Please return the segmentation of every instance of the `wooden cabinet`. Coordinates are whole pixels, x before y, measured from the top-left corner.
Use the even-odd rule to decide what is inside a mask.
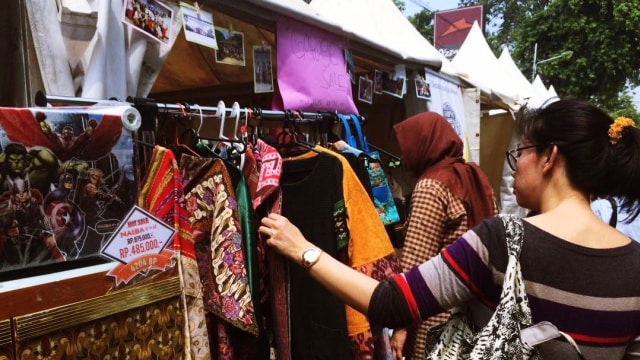
[[[113,280],[101,272],[95,274],[60,280],[0,293],[0,300],[4,304],[0,312],[0,360],[16,359],[27,360],[66,359],[182,359],[185,347],[183,330],[185,318],[181,307],[180,294],[180,280],[176,274],[162,274],[143,283],[116,290]]]

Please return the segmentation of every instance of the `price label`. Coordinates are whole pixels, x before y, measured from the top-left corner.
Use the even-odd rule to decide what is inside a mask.
[[[101,253],[106,256],[123,263],[128,263],[132,260],[143,255],[154,254],[159,254],[168,245],[174,234],[174,229],[137,206],[135,206],[123,221],[118,229],[114,231],[111,238],[102,249]]]

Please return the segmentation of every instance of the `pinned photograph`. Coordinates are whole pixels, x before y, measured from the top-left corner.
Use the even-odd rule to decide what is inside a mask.
[[[350,77],[352,85],[353,84],[355,84],[355,80],[356,74],[355,69],[355,65],[352,54],[351,53],[348,49],[345,49],[345,61],[347,68],[346,70]]]
[[[217,63],[221,63],[239,66],[245,66],[244,34],[243,33],[220,27],[215,27],[215,35],[218,45],[215,56]]]
[[[399,76],[394,72],[388,72],[382,71],[382,92],[396,97],[403,98],[406,88],[406,77]]]
[[[421,77],[416,77],[415,80],[415,84],[416,94],[417,98],[424,99],[430,99],[431,97],[430,87],[429,83],[425,82],[427,81]]]
[[[171,8],[159,1],[155,0],[125,0],[126,5],[123,8],[121,19],[122,22],[136,30],[141,32],[162,44],[170,44],[173,32],[172,27],[174,12]]]
[[[186,40],[191,42],[211,48],[218,49],[215,32],[212,13],[205,11],[199,7],[195,7],[184,2],[180,2],[180,6],[183,14],[183,26]]]
[[[375,70],[374,79],[374,88],[373,92],[376,94],[382,94],[383,79],[382,78],[382,71],[377,69]]]
[[[274,92],[272,65],[271,48],[270,46],[260,46],[254,45],[253,48],[254,70],[254,93]]]
[[[360,76],[359,79],[358,95],[358,99],[363,102],[370,104],[372,103],[373,91],[373,81],[367,78]]]

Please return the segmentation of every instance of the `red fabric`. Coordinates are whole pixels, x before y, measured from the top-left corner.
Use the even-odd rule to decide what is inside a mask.
[[[55,153],[59,144],[54,143],[45,136],[32,110],[28,108],[0,108],[0,125],[5,131],[9,140],[21,143],[28,148],[36,146],[42,146],[50,149]],[[119,116],[115,115],[101,115],[99,109],[94,109],[86,108],[86,112],[90,114],[90,118],[95,118],[100,117],[89,145],[83,148],[79,153],[74,155],[83,160],[95,160],[107,155],[119,140],[122,132],[122,122]],[[69,112],[81,112],[77,107]],[[38,112],[46,114],[47,110],[44,107],[43,110]]]
[[[143,208],[158,218],[173,226],[177,229],[172,242],[171,248],[192,259],[196,259],[193,240],[191,236],[192,231],[188,213],[180,196],[183,194],[183,188],[177,166],[176,160],[172,152],[169,150],[156,146],[151,161],[153,165],[148,167],[154,172],[149,172],[146,177],[144,187],[149,190],[144,193],[148,196],[139,199],[139,206]]]
[[[400,288],[408,304],[409,309],[414,322],[416,323],[420,321],[420,317],[418,309],[417,303],[407,283],[404,278],[402,274],[398,274],[393,276],[393,277]]]
[[[262,234],[258,234],[258,246],[260,253],[260,260],[266,269],[267,295],[270,302],[271,317],[269,321],[273,322],[274,335],[278,359],[287,360],[291,359],[290,331],[288,309],[289,307],[285,276],[286,269],[285,260],[281,255],[266,246],[266,240]],[[255,186],[249,185],[250,189],[255,187],[255,192],[251,196],[254,209],[264,206],[269,206],[268,211],[281,214],[282,196],[280,189],[280,178],[282,171],[282,159],[277,150],[259,138],[254,149],[255,162],[256,170],[251,170],[258,174],[258,177],[247,178],[247,181],[256,182]],[[277,193],[271,204],[265,202],[273,193]]]
[[[5,131],[8,138],[12,141],[18,141],[27,147],[40,146],[48,147],[51,143],[47,137],[43,134],[39,125],[30,109],[26,108],[0,108],[0,124]]]

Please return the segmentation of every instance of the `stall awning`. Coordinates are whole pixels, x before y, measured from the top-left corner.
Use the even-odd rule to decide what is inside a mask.
[[[439,70],[442,64],[442,56],[415,28],[394,4],[391,0],[312,0],[309,6],[332,23],[337,23],[348,37],[354,40],[366,43],[379,50],[387,52],[405,61],[425,65]],[[260,0],[264,2],[277,0]]]

